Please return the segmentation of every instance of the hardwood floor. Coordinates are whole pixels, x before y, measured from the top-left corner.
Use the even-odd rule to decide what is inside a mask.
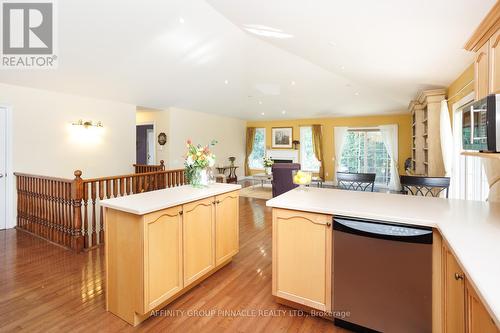
[[[298,317],[293,309],[275,303],[271,294],[271,211],[261,199],[240,198],[240,252],[231,263],[165,308],[155,317],[150,318],[135,328],[105,310],[104,256],[102,247],[79,255],[22,232],[14,230],[0,231],[0,332],[24,331],[29,332],[106,332],[149,331],[184,332],[347,332],[335,327],[329,320],[303,315]],[[270,310],[282,310],[274,316],[258,314]]]

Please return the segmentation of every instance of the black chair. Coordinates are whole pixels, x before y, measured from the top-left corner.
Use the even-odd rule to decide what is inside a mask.
[[[447,199],[449,194],[450,178],[448,177],[434,177],[412,176],[401,176],[400,180],[402,188],[402,193],[405,194],[417,195],[426,196],[439,197],[442,192],[445,191]]]
[[[336,172],[337,177],[338,187],[348,190],[361,191],[367,191],[368,188],[372,193],[374,190],[374,186],[376,174],[374,173],[354,173]]]

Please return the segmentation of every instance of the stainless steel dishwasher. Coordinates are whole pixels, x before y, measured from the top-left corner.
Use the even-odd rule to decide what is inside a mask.
[[[432,228],[414,227],[380,221],[357,219],[346,217],[333,217],[333,248],[332,295],[335,325],[359,332],[414,332],[423,333],[432,331]]]

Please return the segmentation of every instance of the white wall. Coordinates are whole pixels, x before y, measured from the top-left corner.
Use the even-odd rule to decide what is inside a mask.
[[[73,178],[74,170],[81,169],[85,178],[129,173],[133,170],[132,165],[135,160],[135,125],[136,109],[134,105],[87,98],[53,92],[10,85],[0,84],[0,104],[11,107],[13,118],[13,168],[15,172],[20,172],[69,178]],[[99,121],[103,123],[102,133],[92,137],[84,137],[78,141],[74,136],[76,128],[70,124],[78,119]]]
[[[135,117],[136,109],[134,105],[87,98],[47,91],[3,84],[0,83],[0,104],[10,108],[12,116],[12,171],[74,179],[74,170],[79,169],[83,172],[82,178],[87,178],[132,173],[135,159]],[[79,141],[75,136],[75,127],[70,124],[79,119],[101,121],[104,127],[97,135],[89,135],[86,131]],[[14,227],[15,219],[9,219],[6,227]],[[15,189],[13,189],[12,196],[15,206],[16,198]]]
[[[136,120],[136,124],[150,123],[154,124],[156,138],[155,136],[156,162],[155,164],[159,164],[161,160],[164,160],[166,168],[169,168],[169,147],[170,135],[169,131],[170,119],[170,115],[169,110],[156,110],[138,107],[137,109]],[[167,133],[167,142],[164,146],[160,146],[157,141],[157,136],[162,132]]]
[[[222,164],[229,165],[228,157],[232,156],[236,157],[236,165],[241,166],[237,171],[238,178],[244,175],[245,139],[246,122],[240,119],[215,115],[177,108],[169,108],[170,118],[170,130],[167,134],[169,142],[169,168],[183,168],[183,156],[186,151],[186,140],[191,139],[193,143],[205,145],[214,140],[219,141],[213,149],[216,156],[216,165]]]

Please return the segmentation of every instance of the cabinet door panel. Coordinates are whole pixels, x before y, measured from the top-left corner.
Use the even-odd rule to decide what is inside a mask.
[[[489,39],[489,59],[490,71],[489,75],[490,81],[490,86],[489,93],[500,93],[500,29]]]
[[[475,80],[474,80],[476,96],[476,100],[486,97],[488,95],[489,87],[489,62],[488,58],[489,48],[489,42],[486,42],[477,52],[474,60]]]
[[[238,201],[239,199],[237,191],[225,194],[216,197],[216,237],[216,265],[219,265],[236,254],[239,249],[239,220]]]
[[[445,245],[444,247],[443,255],[444,257],[444,285],[445,307],[445,332],[452,333],[465,333],[465,287],[464,274],[453,255]]]
[[[144,265],[145,311],[149,311],[159,304],[168,299],[183,288],[182,267],[182,222],[180,212],[182,207],[174,207],[161,212],[155,217],[150,219],[146,219],[144,226],[145,243],[144,244]]]
[[[468,333],[498,333],[499,331],[492,319],[470,284],[471,283],[467,283],[466,289],[467,297],[467,319]]]
[[[332,243],[331,216],[301,212],[273,209],[273,295],[323,311],[331,311],[331,255]]]
[[[214,210],[214,198],[212,197],[184,205],[183,210],[183,225],[184,285],[188,285],[215,267],[214,221],[215,217]]]

